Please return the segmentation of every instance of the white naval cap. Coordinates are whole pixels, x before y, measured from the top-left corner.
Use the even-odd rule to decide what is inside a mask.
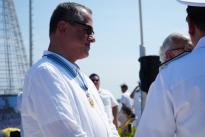
[[[179,1],[181,3],[182,3],[188,6],[201,7],[205,7],[205,0],[176,0]]]

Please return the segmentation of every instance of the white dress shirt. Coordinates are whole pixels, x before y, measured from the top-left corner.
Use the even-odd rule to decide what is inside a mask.
[[[128,91],[127,91],[123,93],[121,97],[120,102],[126,106],[127,107],[131,109],[133,109],[133,100],[130,96],[130,92]]]
[[[153,84],[151,86],[149,91],[147,100],[144,111],[141,118],[135,137],[192,137],[204,137],[205,135],[205,97],[205,41],[205,37],[202,37],[198,43],[191,53],[170,63],[164,68],[161,70]]]
[[[112,108],[119,105],[118,104],[118,103],[114,96],[110,93],[110,91],[100,88],[99,90],[99,94],[101,98],[104,105],[105,111],[110,121],[113,122],[113,117]]]
[[[118,137],[118,134],[112,122],[109,123],[106,115],[103,110],[103,105],[101,100],[92,82],[88,77],[81,73],[84,80],[87,84],[88,89],[87,91],[94,102],[94,106],[91,106],[86,95],[85,90],[82,89],[76,81],[76,77],[74,77],[69,73],[67,69],[60,64],[49,58],[45,56],[32,67],[26,76],[23,91],[21,111],[22,123],[24,133],[24,137]],[[46,51],[43,55],[54,55],[61,59],[65,63],[71,67],[74,71],[78,69],[75,65],[71,63],[59,55]]]

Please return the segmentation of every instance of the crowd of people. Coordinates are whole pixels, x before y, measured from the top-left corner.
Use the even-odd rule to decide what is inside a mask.
[[[36,63],[31,68],[26,75],[21,100],[20,110],[21,112],[21,136],[24,137],[117,137],[176,137],[201,137],[205,136],[205,122],[204,118],[205,110],[203,106],[205,103],[205,88],[204,84],[205,80],[204,74],[205,66],[203,59],[205,55],[204,51],[205,37],[205,0],[177,0],[187,5],[187,15],[188,31],[190,35],[190,39],[179,33],[173,33],[166,37],[159,50],[161,65],[159,68],[159,72],[149,89],[145,105],[142,108],[142,97],[144,93],[141,88],[140,84],[131,92],[126,84],[121,85],[122,96],[118,103],[110,91],[102,88],[100,84],[100,75],[93,73],[88,78],[81,70],[75,61],[88,57],[91,43],[95,42],[92,15],[92,11],[87,7],[78,3],[70,2],[60,3],[53,12],[50,20],[49,33],[50,41],[48,50],[44,52],[42,58]]]

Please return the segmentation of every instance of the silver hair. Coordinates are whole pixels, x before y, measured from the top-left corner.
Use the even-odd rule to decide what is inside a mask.
[[[162,45],[160,48],[159,54],[160,56],[160,60],[162,64],[163,62],[167,61],[166,56],[167,55],[165,55],[167,51],[175,48],[179,47],[174,40],[174,39],[183,40],[185,43],[184,47],[185,51],[188,47],[189,46],[190,48],[190,42],[189,38],[184,35],[183,35],[179,33],[171,33],[171,34],[167,36]]]

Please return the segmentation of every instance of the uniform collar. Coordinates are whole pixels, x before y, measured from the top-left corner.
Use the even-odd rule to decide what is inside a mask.
[[[49,51],[44,51],[43,56],[50,55],[48,54],[54,55],[63,60],[63,62],[69,66],[73,71],[77,76],[77,71],[79,71],[79,69],[80,69],[78,65],[74,63],[72,63],[60,55],[56,53]]]
[[[162,69],[170,63],[182,57],[184,57],[184,56],[189,54],[191,52],[185,51],[187,52],[182,52],[182,53],[166,61],[160,64],[159,69],[160,71]]]
[[[201,48],[205,47],[205,36],[203,36],[198,42],[195,48],[193,49],[196,50],[199,48]]]

